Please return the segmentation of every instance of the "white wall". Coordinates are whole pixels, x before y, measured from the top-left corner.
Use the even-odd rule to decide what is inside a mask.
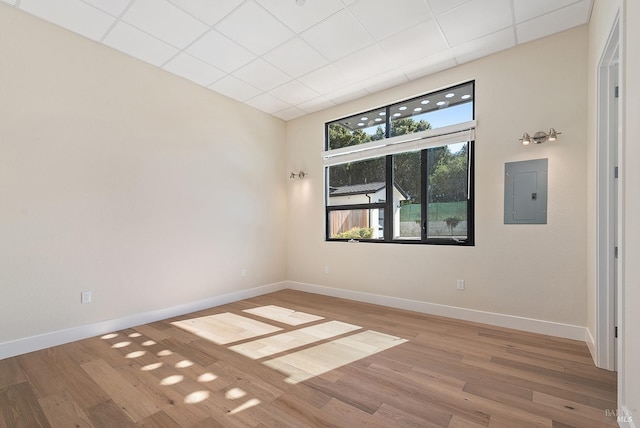
[[[297,282],[383,295],[582,326],[587,324],[586,251],[586,211],[587,26],[583,26],[548,38],[517,47],[389,90],[287,122],[287,169],[310,171],[307,178],[289,183],[289,212],[287,264],[287,279]],[[331,243],[324,242],[323,173],[320,153],[323,149],[323,122],[472,79],[476,81],[476,118],[478,122],[476,152],[476,247]],[[549,157],[549,209],[547,225],[503,225],[504,162]],[[558,142],[524,147],[517,142],[524,131],[531,133],[552,127],[562,132]],[[456,291],[456,279],[465,279],[467,288],[464,292]]]
[[[286,172],[283,157],[286,125],[282,121],[21,12],[0,3],[0,50],[3,59],[0,68],[0,343],[11,340],[181,304],[285,280]],[[93,304],[80,304],[80,291],[93,290]]]

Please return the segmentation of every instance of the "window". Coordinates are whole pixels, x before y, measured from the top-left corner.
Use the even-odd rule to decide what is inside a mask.
[[[473,151],[475,135],[474,106],[474,81],[460,85],[326,123],[326,150],[323,154],[326,178],[326,240],[332,240],[463,245],[474,245],[473,210]]]

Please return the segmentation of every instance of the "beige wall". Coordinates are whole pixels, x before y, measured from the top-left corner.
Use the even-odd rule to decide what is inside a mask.
[[[352,102],[287,122],[287,164],[290,169],[310,171],[306,179],[289,183],[289,208],[287,275],[289,280],[325,286],[584,326],[587,321],[586,254],[586,211],[587,27],[583,26],[554,36],[527,44]],[[465,81],[475,78],[477,132],[476,155],[476,247],[329,243],[323,241],[323,171],[320,153],[323,148],[323,122]],[[503,175],[505,162],[549,158],[549,182],[548,225],[503,225]],[[525,130],[530,133],[552,127],[563,133],[557,143],[523,147],[517,141]],[[456,290],[456,279],[465,279],[467,288],[463,293]]]
[[[623,342],[623,370],[619,374],[619,381],[622,385],[622,395],[619,400],[632,415],[635,426],[640,426],[640,310],[640,240],[640,169],[637,164],[640,157],[640,147],[637,136],[640,135],[640,101],[637,96],[640,92],[640,48],[640,3],[635,0],[624,0],[623,31],[623,59],[624,63],[623,98],[625,113],[623,131],[623,150],[624,162],[622,168],[622,173],[624,184],[624,233],[622,250],[623,266],[622,302],[624,317],[622,334]]]
[[[284,122],[126,56],[0,3],[0,50],[3,59],[0,68],[0,342],[181,304],[285,280],[286,178],[283,158],[285,130]],[[80,304],[80,291],[93,290],[93,304]]]

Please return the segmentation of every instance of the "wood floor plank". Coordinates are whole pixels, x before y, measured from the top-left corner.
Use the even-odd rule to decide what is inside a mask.
[[[18,384],[12,385],[0,390],[0,405],[5,425],[12,428],[48,428],[51,426],[38,401],[36,396],[29,383],[24,382]]]
[[[126,381],[117,371],[103,360],[98,360],[82,364],[82,368],[87,372],[92,379],[104,389],[114,402],[118,404],[122,410],[133,422],[137,422],[159,411],[159,407],[143,397],[138,392],[137,385],[133,385]]]
[[[66,392],[62,394],[58,394],[42,398],[38,400],[48,420],[53,427],[65,427],[88,428],[95,428],[88,416],[78,403],[76,403],[70,393]]]
[[[608,413],[616,411],[616,374],[595,368],[586,344],[580,342],[296,291],[284,290],[240,301],[0,361],[0,428],[28,426],[131,427],[239,428],[372,427],[561,427],[600,428],[617,426]]]

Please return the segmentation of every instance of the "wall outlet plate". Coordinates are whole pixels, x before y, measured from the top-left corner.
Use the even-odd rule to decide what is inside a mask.
[[[92,299],[92,295],[91,291],[84,291],[82,292],[81,293],[81,303],[91,303]]]
[[[457,289],[460,290],[464,290],[465,288],[465,284],[464,280],[457,280]]]

